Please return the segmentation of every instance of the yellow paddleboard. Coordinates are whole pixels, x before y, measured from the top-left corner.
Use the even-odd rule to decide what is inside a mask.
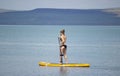
[[[41,66],[45,66],[56,67],[62,67],[60,66],[69,67],[90,67],[90,64],[82,63],[69,63],[65,64],[67,63],[62,64],[58,63],[53,63],[43,62],[39,62],[40,67]]]

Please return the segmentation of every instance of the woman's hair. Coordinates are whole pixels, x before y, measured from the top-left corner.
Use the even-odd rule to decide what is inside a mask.
[[[63,28],[60,32],[60,33],[65,34],[65,30]]]

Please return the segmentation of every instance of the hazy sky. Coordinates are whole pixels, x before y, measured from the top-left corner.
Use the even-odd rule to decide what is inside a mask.
[[[68,8],[72,9],[74,8],[77,9],[96,9],[111,8],[120,7],[120,0],[0,0],[0,8],[8,9],[21,10],[29,10],[37,8],[66,8],[70,9]]]

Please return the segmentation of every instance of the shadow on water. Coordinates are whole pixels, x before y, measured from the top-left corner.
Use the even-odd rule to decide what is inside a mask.
[[[88,71],[89,69],[88,68],[90,67],[59,67],[60,71],[59,72],[59,76],[71,76],[75,74],[75,72],[77,76],[77,73],[81,74],[80,73],[82,74]]]
[[[67,70],[70,68],[66,67],[50,67],[44,66],[40,66],[40,75],[50,76],[48,75],[57,76],[55,75],[60,76],[68,76],[69,71]]]
[[[67,76],[68,70],[68,68],[66,67],[60,67],[60,76]]]
[[[70,76],[77,75],[82,74],[80,75],[88,74],[90,69],[88,68],[90,67],[51,67],[43,66],[45,67],[41,66],[40,65],[39,72],[39,76],[51,76],[49,75],[54,76]]]

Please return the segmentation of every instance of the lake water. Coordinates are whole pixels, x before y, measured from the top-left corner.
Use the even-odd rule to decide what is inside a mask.
[[[120,74],[120,46],[120,26],[99,26],[101,25],[95,26],[88,26],[80,25],[81,26],[74,25],[66,26],[62,26],[42,25],[44,26],[36,25],[38,26],[32,25],[0,25],[0,76],[119,76]],[[59,32],[61,29],[65,29],[67,38],[67,43],[68,47],[67,51],[68,59],[69,63],[89,63],[91,66],[89,68],[77,67],[42,67],[38,65],[38,62],[42,61],[59,63],[59,47],[58,40]]]

